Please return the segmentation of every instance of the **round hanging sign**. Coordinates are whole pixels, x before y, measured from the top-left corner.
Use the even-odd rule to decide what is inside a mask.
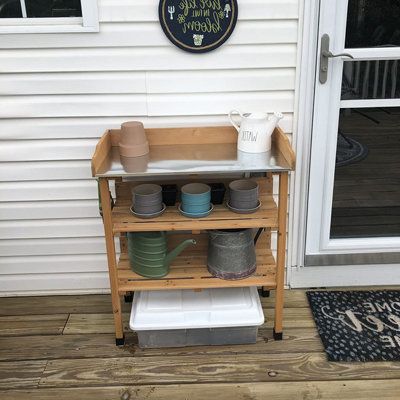
[[[160,0],[159,7],[159,17],[161,25],[166,35],[170,41],[180,48],[188,52],[201,53],[213,50],[220,46],[229,38],[235,27],[238,15],[238,6],[236,0]]]

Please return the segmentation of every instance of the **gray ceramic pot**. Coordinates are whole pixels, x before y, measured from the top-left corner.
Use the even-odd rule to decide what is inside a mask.
[[[209,231],[209,239],[207,263],[209,272],[214,276],[222,279],[231,280],[243,279],[254,273],[256,269],[256,256],[252,229],[238,229],[234,230],[215,230]]]
[[[144,215],[151,214],[155,214],[159,212],[163,209],[163,205],[162,202],[160,203],[151,204],[147,205],[141,205],[135,204],[133,205],[133,209],[135,213]]]
[[[162,202],[162,190],[161,186],[153,184],[143,184],[137,186],[133,188],[132,193],[132,202],[134,211],[139,214],[153,214],[161,211],[163,207]]]
[[[259,188],[257,183],[251,180],[247,179],[243,179],[234,181],[229,184],[229,194],[230,192],[229,201],[229,205],[233,207],[233,208],[246,210],[247,209],[253,209],[257,207],[259,203]]]

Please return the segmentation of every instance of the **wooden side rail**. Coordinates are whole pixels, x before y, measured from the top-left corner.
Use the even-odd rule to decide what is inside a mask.
[[[288,163],[292,171],[295,169],[296,155],[292,148],[289,140],[287,136],[281,128],[277,127],[274,131],[272,136],[272,140],[278,148],[280,152]]]
[[[102,136],[96,146],[95,151],[92,157],[91,166],[92,176],[95,177],[99,169],[107,158],[112,146],[111,137],[110,131],[108,129]]]

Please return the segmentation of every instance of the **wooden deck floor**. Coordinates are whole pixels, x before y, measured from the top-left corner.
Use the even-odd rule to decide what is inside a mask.
[[[117,348],[114,344],[114,337],[109,295],[61,296],[0,299],[0,400],[45,399],[59,400],[162,399],[214,400],[318,399],[400,399],[400,362],[362,363],[328,363],[309,310],[304,291],[286,291],[286,299],[284,340],[276,343],[271,336],[273,298],[263,300],[267,321],[259,332],[258,342],[254,345],[225,346],[154,350],[141,350],[137,347],[135,334],[127,333],[127,347]],[[126,317],[130,309],[126,306]]]

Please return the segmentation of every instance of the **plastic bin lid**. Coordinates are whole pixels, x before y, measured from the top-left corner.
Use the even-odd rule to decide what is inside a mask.
[[[256,286],[243,288],[230,288],[204,289],[200,291],[188,290],[176,290],[135,292],[130,319],[130,328],[137,331],[146,330],[185,329],[227,327],[258,326],[264,324],[264,316]]]

